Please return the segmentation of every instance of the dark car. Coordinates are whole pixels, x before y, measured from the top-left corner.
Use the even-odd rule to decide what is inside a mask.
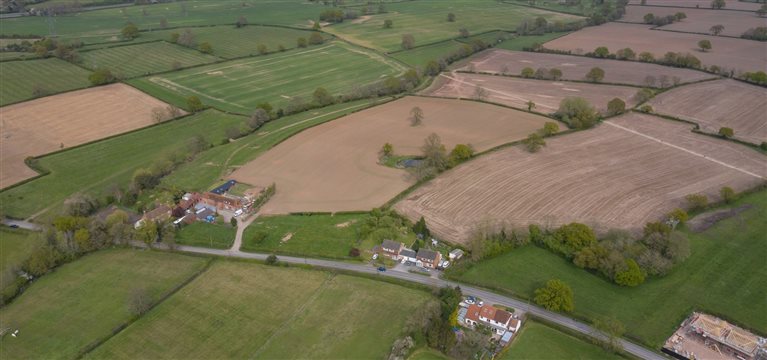
[[[12,228],[19,228],[19,225],[15,224],[8,225]]]
[[[378,267],[378,271],[383,272],[387,271],[386,270],[386,268],[382,266],[380,267]]]

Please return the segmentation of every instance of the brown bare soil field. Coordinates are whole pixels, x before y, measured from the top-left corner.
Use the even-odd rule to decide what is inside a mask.
[[[512,51],[499,49],[491,49],[472,58],[461,70],[467,70],[471,67],[477,72],[495,73],[499,74],[506,70],[506,74],[519,75],[524,68],[529,67],[534,69],[543,68],[549,69],[556,68],[563,72],[562,78],[568,80],[584,80],[587,73],[594,67],[601,67],[605,72],[604,82],[644,86],[646,76],[650,75],[657,79],[664,75],[671,79],[675,77],[679,79],[679,83],[686,83],[715,78],[716,76],[699,71],[663,66],[654,64],[605,59],[598,59],[580,56],[573,56],[544,53]]]
[[[767,176],[767,157],[744,146],[690,132],[690,125],[641,114],[630,113],[609,121],[594,129],[552,138],[541,152],[533,154],[527,152],[520,146],[503,149],[478,158],[445,173],[418,189],[394,206],[397,211],[415,221],[423,215],[431,231],[447,241],[465,243],[473,228],[480,223],[505,224],[515,227],[524,227],[532,223],[552,226],[575,221],[589,224],[601,232],[611,228],[623,228],[636,231],[649,221],[657,220],[670,210],[685,206],[684,195],[701,192],[716,200],[721,186],[730,186],[739,191],[764,183]]]
[[[680,87],[661,94],[649,102],[656,112],[695,122],[700,125],[700,130],[711,133],[717,133],[721,127],[731,127],[734,131],[737,139],[757,144],[767,140],[767,89],[728,79],[724,79]]]
[[[767,70],[767,42],[761,42],[735,38],[652,30],[647,25],[618,23],[613,22],[598,26],[589,27],[556,39],[544,44],[545,48],[571,51],[576,54],[589,52],[600,46],[605,46],[612,52],[628,47],[638,53],[646,51],[653,53],[656,58],[661,58],[667,52],[690,53],[699,58],[703,64],[707,66],[716,65],[722,68],[740,71],[750,71]],[[712,51],[702,52],[697,48],[697,42],[707,38],[712,44]]]
[[[282,214],[291,212],[368,210],[383,204],[414,183],[405,171],[378,164],[378,153],[386,142],[392,143],[397,155],[418,155],[424,140],[431,133],[438,134],[449,151],[457,143],[471,144],[478,152],[512,141],[521,139],[537,129],[542,128],[547,118],[502,107],[474,102],[421,97],[407,97],[402,99],[359,112],[304,131],[290,138],[233,173],[231,177],[242,182],[257,185],[275,183],[278,191],[260,212],[268,214]],[[411,108],[419,106],[425,115],[422,126],[412,127],[409,120]]]
[[[711,9],[711,1],[707,0],[646,0],[646,6],[654,6],[677,7],[692,8]],[[755,11],[760,8],[761,4],[750,2],[746,2],[734,0],[726,0],[726,4],[725,9]],[[642,0],[630,0],[628,4],[635,5],[640,5]]]
[[[153,124],[152,109],[158,107],[165,108],[167,104],[124,84],[113,84],[46,97],[0,108],[0,188],[4,188],[31,177],[37,176],[36,172],[26,166],[24,159],[30,156],[37,156],[139,128]]]
[[[752,12],[704,9],[684,9],[662,6],[626,6],[626,15],[620,20],[629,22],[644,23],[643,17],[648,13],[652,13],[656,16],[663,16],[672,15],[678,12],[684,12],[687,18],[659,28],[662,30],[667,30],[710,34],[709,29],[713,26],[719,24],[723,25],[724,29],[721,35],[726,35],[740,37],[746,30],[757,27],[763,26],[767,26],[767,18],[761,18]]]
[[[528,101],[532,101],[536,104],[535,110],[542,113],[552,113],[557,110],[562,99],[569,97],[583,97],[601,111],[605,111],[609,101],[616,97],[620,98],[625,101],[628,107],[633,107],[636,103],[634,96],[639,89],[634,87],[568,82],[537,80],[502,76],[462,73],[441,74],[441,76],[423,93],[434,96],[453,98],[473,98],[478,86],[485,89],[488,95],[486,100],[493,102],[525,109]]]

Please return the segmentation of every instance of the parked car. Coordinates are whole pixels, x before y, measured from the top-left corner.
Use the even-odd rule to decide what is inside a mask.
[[[483,301],[479,301],[478,304],[481,308],[484,304],[484,302]]]
[[[373,261],[374,260],[378,259],[378,253],[374,253],[372,257]]]
[[[386,270],[386,268],[382,266],[380,266],[379,268],[378,266],[378,271],[383,272],[387,271]]]
[[[474,304],[476,299],[472,296],[468,296],[465,301],[466,303],[472,305],[470,304]]]
[[[242,209],[239,209],[234,212],[234,217],[238,217],[238,216],[242,215],[243,211]]]
[[[448,267],[450,264],[450,262],[448,261],[443,261],[441,265],[441,266],[443,269]]]
[[[19,225],[15,224],[11,224],[10,227],[13,228],[19,228]]]

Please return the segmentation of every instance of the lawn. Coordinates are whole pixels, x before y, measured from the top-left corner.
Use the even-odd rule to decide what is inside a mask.
[[[474,34],[492,30],[514,30],[521,21],[541,16],[550,21],[562,21],[567,22],[580,19],[580,17],[488,0],[479,1],[475,0],[420,0],[386,5],[387,13],[374,15],[362,22],[346,22],[323,28],[341,37],[362,45],[389,52],[401,49],[402,35],[413,34],[416,46],[458,37],[460,29],[464,28]],[[393,20],[393,28],[383,29],[384,20]],[[454,13],[456,17],[454,22],[447,22],[448,13]]]
[[[314,358],[385,358],[394,340],[400,336],[407,317],[429,298],[427,293],[373,280],[298,268],[270,267],[253,263],[221,260],[214,263],[208,271],[136,322],[92,352],[88,357],[97,359],[174,358],[248,358],[283,359],[306,358],[308,353]]]
[[[0,106],[35,98],[34,91],[38,89],[46,94],[51,94],[71,90],[83,88],[90,86],[88,79],[89,71],[56,58],[48,58],[50,59],[10,61],[0,62]]]
[[[501,360],[522,359],[549,359],[553,360],[560,359],[624,359],[613,353],[607,352],[600,347],[545,325],[532,321],[527,321],[517,335],[509,349],[502,355]]]
[[[215,147],[201,154],[191,162],[183,165],[171,174],[163,179],[163,184],[167,186],[174,186],[187,190],[203,191],[220,182],[233,168],[246,164],[285,139],[309,127],[335,119],[352,112],[363,109],[381,100],[361,100],[354,102],[339,104],[284,117],[266,124],[255,133],[237,140],[225,145]]]
[[[307,39],[311,35],[310,31],[299,30],[281,27],[258,26],[252,25],[239,28],[229,25],[216,26],[192,28],[181,28],[144,33],[140,38],[157,39],[169,41],[172,33],[182,33],[186,30],[190,30],[197,43],[207,42],[212,45],[214,55],[223,58],[233,58],[254,55],[259,55],[258,47],[264,44],[269,52],[277,52],[280,45],[287,49],[292,49],[296,47],[297,39],[302,37]]]
[[[459,50],[464,44],[454,40],[450,40],[409,50],[392,53],[391,56],[414,67],[423,68],[432,60],[437,61]]]
[[[124,78],[131,78],[160,72],[218,61],[220,58],[202,53],[196,50],[162,41],[141,44],[120,46],[110,48],[81,52],[80,56],[83,62],[83,66],[93,69],[104,67]]]
[[[0,192],[0,200],[3,204],[5,214],[20,218],[26,218],[39,212],[49,213],[57,211],[64,199],[77,192],[81,192],[101,195],[111,184],[127,185],[136,169],[150,166],[171,153],[185,149],[190,138],[201,135],[212,144],[218,144],[225,138],[224,130],[233,126],[242,126],[244,119],[238,116],[224,114],[213,109],[198,114],[64,151],[40,158],[39,163],[44,169],[49,169],[51,173],[19,186]]]
[[[353,214],[351,215],[313,215],[309,216],[293,215],[260,217],[244,231],[242,251],[286,253],[334,258],[347,258],[351,248],[361,246],[358,241],[359,224],[368,216],[363,214]],[[368,248],[372,248],[372,244]]]
[[[235,237],[237,228],[227,225],[213,224],[202,222],[197,222],[184,226],[177,232],[176,241],[180,245],[201,246],[220,249],[227,249],[231,247]]]
[[[659,349],[663,342],[694,309],[719,314],[733,322],[767,335],[767,268],[764,263],[767,258],[767,224],[764,220],[767,212],[767,190],[744,197],[731,206],[750,204],[754,207],[734,218],[723,220],[703,233],[690,234],[691,256],[665,277],[649,279],[646,283],[636,288],[619,287],[600,276],[577,268],[568,261],[539,247],[529,246],[517,249],[505,255],[480,263],[459,276],[460,280],[496,288],[525,297],[532,297],[535,289],[542,286],[545,281],[555,278],[563,280],[573,289],[575,297],[575,315],[592,319],[599,316],[614,316],[626,326],[628,335]]]
[[[322,45],[264,56],[237,60],[170,73],[133,80],[129,83],[154,96],[169,102],[181,105],[186,97],[193,95],[198,96],[204,104],[226,111],[249,114],[253,112],[258,104],[268,102],[276,109],[287,105],[291,99],[297,97],[309,103],[316,88],[323,87],[334,95],[349,93],[354,87],[374,83],[386,75],[397,75],[404,72],[405,67],[399,63],[375,53],[340,42],[335,41]]]
[[[448,360],[450,358],[441,353],[436,350],[429,348],[422,348],[414,351],[408,358],[408,360]]]
[[[34,233],[19,229],[12,229],[5,226],[0,226],[0,290],[4,289],[7,285],[11,283],[16,277],[12,270],[20,265],[32,252],[38,245],[42,244],[42,240]]]
[[[548,33],[541,35],[535,35],[513,36],[497,45],[496,47],[502,49],[518,51],[522,51],[533,46],[535,44],[541,44],[559,37],[566,35],[568,33]]]
[[[91,43],[121,40],[120,31],[127,22],[132,22],[142,30],[161,29],[161,20],[166,19],[168,27],[197,26],[221,24],[234,24],[240,16],[244,16],[251,24],[285,25],[310,28],[310,20],[317,19],[324,6],[293,0],[253,1],[248,2],[211,0],[190,0],[177,3],[164,3],[153,5],[127,7],[84,12],[71,16],[57,16],[55,20],[55,32],[66,39],[76,39]],[[45,17],[29,17],[3,19],[2,35],[21,34],[49,35],[49,26]]]
[[[90,344],[110,336],[113,330],[131,319],[126,300],[134,289],[144,288],[154,301],[167,294],[203,268],[207,260],[202,258],[139,250],[105,250],[90,255],[62,267],[38,280],[19,297],[0,311],[1,327],[20,330],[18,337],[5,336],[0,339],[0,357],[7,359],[51,359],[76,358],[79,352]]]

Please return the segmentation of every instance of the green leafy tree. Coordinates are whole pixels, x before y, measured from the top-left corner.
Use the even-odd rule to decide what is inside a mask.
[[[528,137],[522,142],[529,153],[535,153],[539,151],[542,147],[546,145],[545,141],[541,135],[537,133],[533,133],[528,135]]]
[[[546,239],[545,242],[551,249],[568,257],[572,257],[577,252],[586,247],[596,244],[596,237],[592,229],[585,224],[577,223],[571,223],[562,226],[555,231],[552,236]]]
[[[673,219],[677,221],[681,224],[684,224],[689,218],[689,216],[687,212],[683,209],[678,208],[676,209],[667,214],[667,218]]]
[[[383,28],[385,29],[389,29],[393,27],[393,21],[391,19],[387,19],[384,21]]]
[[[624,101],[618,98],[614,98],[608,102],[608,107],[607,107],[609,116],[610,115],[615,115],[623,113],[625,111],[626,105]]]
[[[651,13],[646,13],[648,14],[644,15],[643,19],[646,24],[653,24],[655,21],[655,15]]]
[[[736,193],[731,187],[725,186],[720,189],[720,195],[723,201],[727,203],[729,203],[733,202],[736,198]]]
[[[450,22],[455,22],[456,18],[455,14],[453,13],[448,13],[447,17],[447,21]]]
[[[556,279],[552,279],[547,282],[545,287],[535,290],[535,295],[534,299],[537,304],[542,306],[549,310],[553,311],[572,312],[574,308],[573,291],[567,284],[560,280]]]
[[[561,70],[556,68],[553,68],[549,70],[549,77],[553,80],[559,80],[561,79],[563,74]]]
[[[626,270],[616,273],[615,280],[616,283],[623,286],[633,287],[637,286],[641,284],[645,281],[646,275],[639,266],[633,259],[626,259]]]
[[[117,80],[110,70],[105,68],[97,68],[94,72],[90,74],[88,78],[92,85],[102,85],[111,83]]]
[[[394,151],[393,146],[392,144],[387,142],[387,143],[384,144],[381,150],[381,156],[384,157],[389,157],[393,155]]]
[[[711,50],[712,46],[711,42],[709,40],[705,39],[698,41],[698,47],[704,52]]]
[[[199,51],[200,51],[206,54],[211,54],[213,53],[213,49],[212,45],[208,42],[201,42],[198,47]]]
[[[415,39],[413,35],[411,34],[403,34],[402,37],[401,45],[402,49],[407,50],[412,49],[415,45]]]
[[[194,95],[191,96],[190,96],[186,99],[187,105],[187,106],[191,112],[196,112],[200,111],[204,109],[204,105],[198,97]]]
[[[426,239],[430,238],[431,236],[430,230],[428,228],[426,224],[425,220],[423,216],[421,216],[419,220],[415,223],[413,227],[413,231],[416,235],[420,235],[421,238]]]
[[[333,97],[325,88],[320,87],[315,90],[313,94],[313,98],[314,102],[321,106],[329,105],[335,102],[335,100]]]
[[[605,58],[609,56],[609,51],[607,47],[597,47],[594,51],[594,56],[601,58]]]
[[[130,22],[125,25],[121,31],[122,36],[126,39],[132,40],[139,36],[139,31],[136,25]]]
[[[455,166],[471,158],[474,154],[474,150],[472,146],[464,144],[457,144],[452,150],[449,155],[449,161],[451,167]]]
[[[534,69],[529,67],[526,67],[521,70],[521,76],[525,78],[530,78],[534,77],[535,71]]]
[[[618,59],[631,60],[635,59],[636,57],[636,53],[630,48],[623,48],[625,49],[621,49],[616,52],[616,56]]]
[[[719,135],[725,138],[732,138],[734,135],[734,131],[732,128],[726,127],[721,127],[718,132]]]
[[[150,246],[158,239],[158,228],[157,224],[153,221],[147,221],[145,220],[140,227],[137,228],[135,232],[135,238],[140,241],[141,241]]]
[[[553,122],[545,122],[543,127],[541,131],[541,133],[543,137],[548,137],[553,135],[559,132],[559,126],[557,123]]]
[[[312,29],[316,31],[321,29],[321,26],[319,21],[314,21],[313,24]]]
[[[585,78],[590,81],[593,82],[598,82],[602,81],[605,75],[605,74],[604,70],[598,67],[594,67],[586,74]]]
[[[299,37],[297,40],[297,47],[300,48],[306,48],[307,46],[307,39],[303,37]]]
[[[311,45],[318,45],[323,43],[324,41],[323,37],[322,37],[321,33],[317,32],[312,32],[307,42]]]
[[[589,128],[596,124],[599,118],[599,115],[597,111],[586,99],[579,97],[569,97],[562,100],[556,115],[570,126],[570,127],[578,129],[584,129]]]
[[[682,12],[678,12],[674,14],[674,17],[676,21],[680,21],[687,18],[686,13]]]
[[[708,205],[708,199],[706,195],[702,194],[690,194],[685,197],[689,207],[694,210],[700,210],[704,208]]]
[[[653,54],[653,53],[645,51],[646,52],[642,52],[638,55],[638,59],[643,62],[651,62],[655,61],[655,57]]]
[[[266,258],[265,263],[268,265],[276,265],[278,261],[277,255],[271,254]]]

